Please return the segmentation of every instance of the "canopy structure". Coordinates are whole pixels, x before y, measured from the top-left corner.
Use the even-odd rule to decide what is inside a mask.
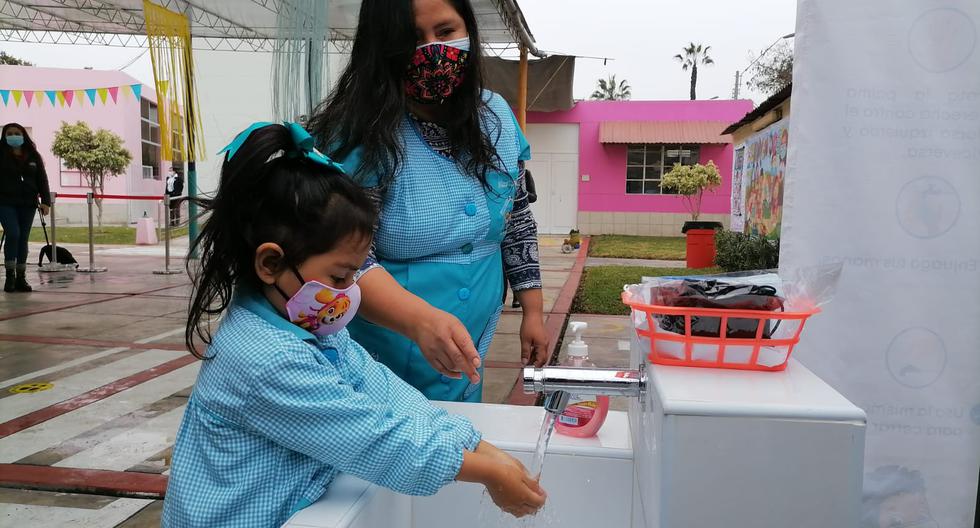
[[[148,48],[147,26],[142,0],[0,0],[0,41],[61,44],[83,44]],[[151,0],[156,4],[187,17],[190,27],[190,44],[193,49],[257,52],[273,52],[278,42],[289,41],[290,35],[279,35],[280,15],[309,24],[314,17],[299,11],[301,2],[294,0]],[[485,47],[500,54],[514,48],[520,53],[516,108],[517,119],[522,129],[526,128],[526,118],[528,55],[545,56],[536,46],[534,38],[516,0],[471,0]],[[330,47],[342,54],[350,51],[362,0],[320,0],[327,3],[327,31],[321,31]],[[188,159],[188,196],[197,195],[194,160]],[[191,239],[197,238],[195,207],[191,201]],[[184,106],[185,116],[193,114],[195,109]],[[321,47],[326,53],[329,47]]]
[[[145,23],[141,0],[0,0],[0,40],[22,42],[84,44],[130,47],[146,47]],[[297,9],[289,0],[153,0],[158,4],[170,10],[186,14],[191,21],[191,32],[195,48],[234,51],[273,51],[273,41],[277,39],[277,17],[280,12]],[[490,49],[524,48],[534,56],[544,56],[538,49],[516,0],[472,0],[482,38]],[[329,0],[330,42],[343,52],[353,38],[361,0]]]

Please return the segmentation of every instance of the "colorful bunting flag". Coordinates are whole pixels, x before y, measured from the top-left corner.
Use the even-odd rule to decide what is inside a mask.
[[[72,107],[73,104],[82,105],[86,99],[94,107],[99,106],[100,101],[102,106],[108,105],[110,98],[113,104],[118,104],[120,93],[127,99],[131,93],[138,101],[142,95],[142,84],[137,84],[81,89],[57,90],[34,90],[0,89],[0,104],[7,106],[11,105],[20,106],[22,99],[28,108],[43,106],[46,99],[54,107]]]

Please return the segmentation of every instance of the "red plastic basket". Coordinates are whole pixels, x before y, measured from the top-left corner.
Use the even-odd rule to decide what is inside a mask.
[[[793,349],[798,342],[806,321],[811,316],[820,312],[819,308],[803,311],[766,311],[664,306],[647,304],[633,300],[628,292],[622,292],[622,301],[632,309],[634,328],[641,342],[648,340],[650,349],[648,357],[652,363],[668,365],[770,371],[780,371],[785,369]],[[725,333],[730,319],[751,320],[758,321],[755,338],[734,338],[721,335],[716,337],[692,336],[692,317],[710,317],[720,319],[720,334]],[[684,316],[685,335],[660,329],[659,318],[665,316]],[[780,332],[784,337],[763,338],[768,322],[781,325]],[[645,326],[636,322],[645,320]]]

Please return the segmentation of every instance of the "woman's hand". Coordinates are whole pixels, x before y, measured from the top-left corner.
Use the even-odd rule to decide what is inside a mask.
[[[481,363],[479,354],[466,327],[454,315],[430,306],[419,318],[419,323],[410,337],[419,347],[426,360],[441,374],[458,380],[465,373],[472,384],[479,383],[480,376],[477,370]]]
[[[521,360],[524,365],[532,364],[537,367],[542,367],[550,360],[551,352],[550,344],[544,327],[543,304],[543,297],[540,289],[528,289],[515,293],[521,303],[523,311],[523,316],[520,329],[521,349]]]
[[[50,211],[50,207],[49,206],[44,204],[40,204],[39,206],[42,216],[48,216]]]
[[[478,371],[481,361],[477,350],[465,326],[452,314],[435,308],[417,296],[407,291],[383,268],[376,267],[364,274],[359,280],[362,298],[359,314],[374,323],[394,331],[410,339],[418,345],[423,355],[433,368],[444,375],[459,379],[462,373],[466,374],[472,383],[478,383],[480,379]]]

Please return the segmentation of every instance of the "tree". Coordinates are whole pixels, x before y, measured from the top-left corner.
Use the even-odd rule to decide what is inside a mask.
[[[704,46],[691,42],[688,47],[683,48],[683,54],[678,54],[673,57],[680,62],[683,71],[691,70],[690,93],[690,100],[696,100],[696,88],[698,72],[698,65],[710,65],[715,63],[708,54],[711,46]]]
[[[14,65],[29,66],[33,66],[33,64],[8,54],[6,52],[0,51],[0,65]]]
[[[103,129],[93,132],[87,123],[80,121],[73,125],[63,122],[55,137],[52,150],[55,155],[63,159],[68,169],[80,171],[85,179],[90,191],[94,194],[103,194],[106,178],[117,176],[125,172],[132,160],[130,152],[124,148],[122,138],[107,130]],[[101,197],[95,199],[98,210],[98,226],[102,227],[103,206]]]
[[[721,182],[720,173],[713,161],[709,161],[707,165],[698,164],[692,165],[683,165],[676,163],[670,171],[662,176],[662,188],[675,191],[679,194],[684,196],[687,207],[692,216],[692,221],[698,221],[704,191],[719,186]]]
[[[631,97],[631,88],[626,80],[622,80],[617,84],[615,75],[611,75],[606,79],[597,79],[597,88],[593,93],[590,98],[594,100],[629,100]]]
[[[773,95],[792,82],[794,53],[789,44],[785,42],[781,42],[763,54],[754,59],[755,63],[752,69],[752,76],[747,82],[747,86],[769,96]]]

